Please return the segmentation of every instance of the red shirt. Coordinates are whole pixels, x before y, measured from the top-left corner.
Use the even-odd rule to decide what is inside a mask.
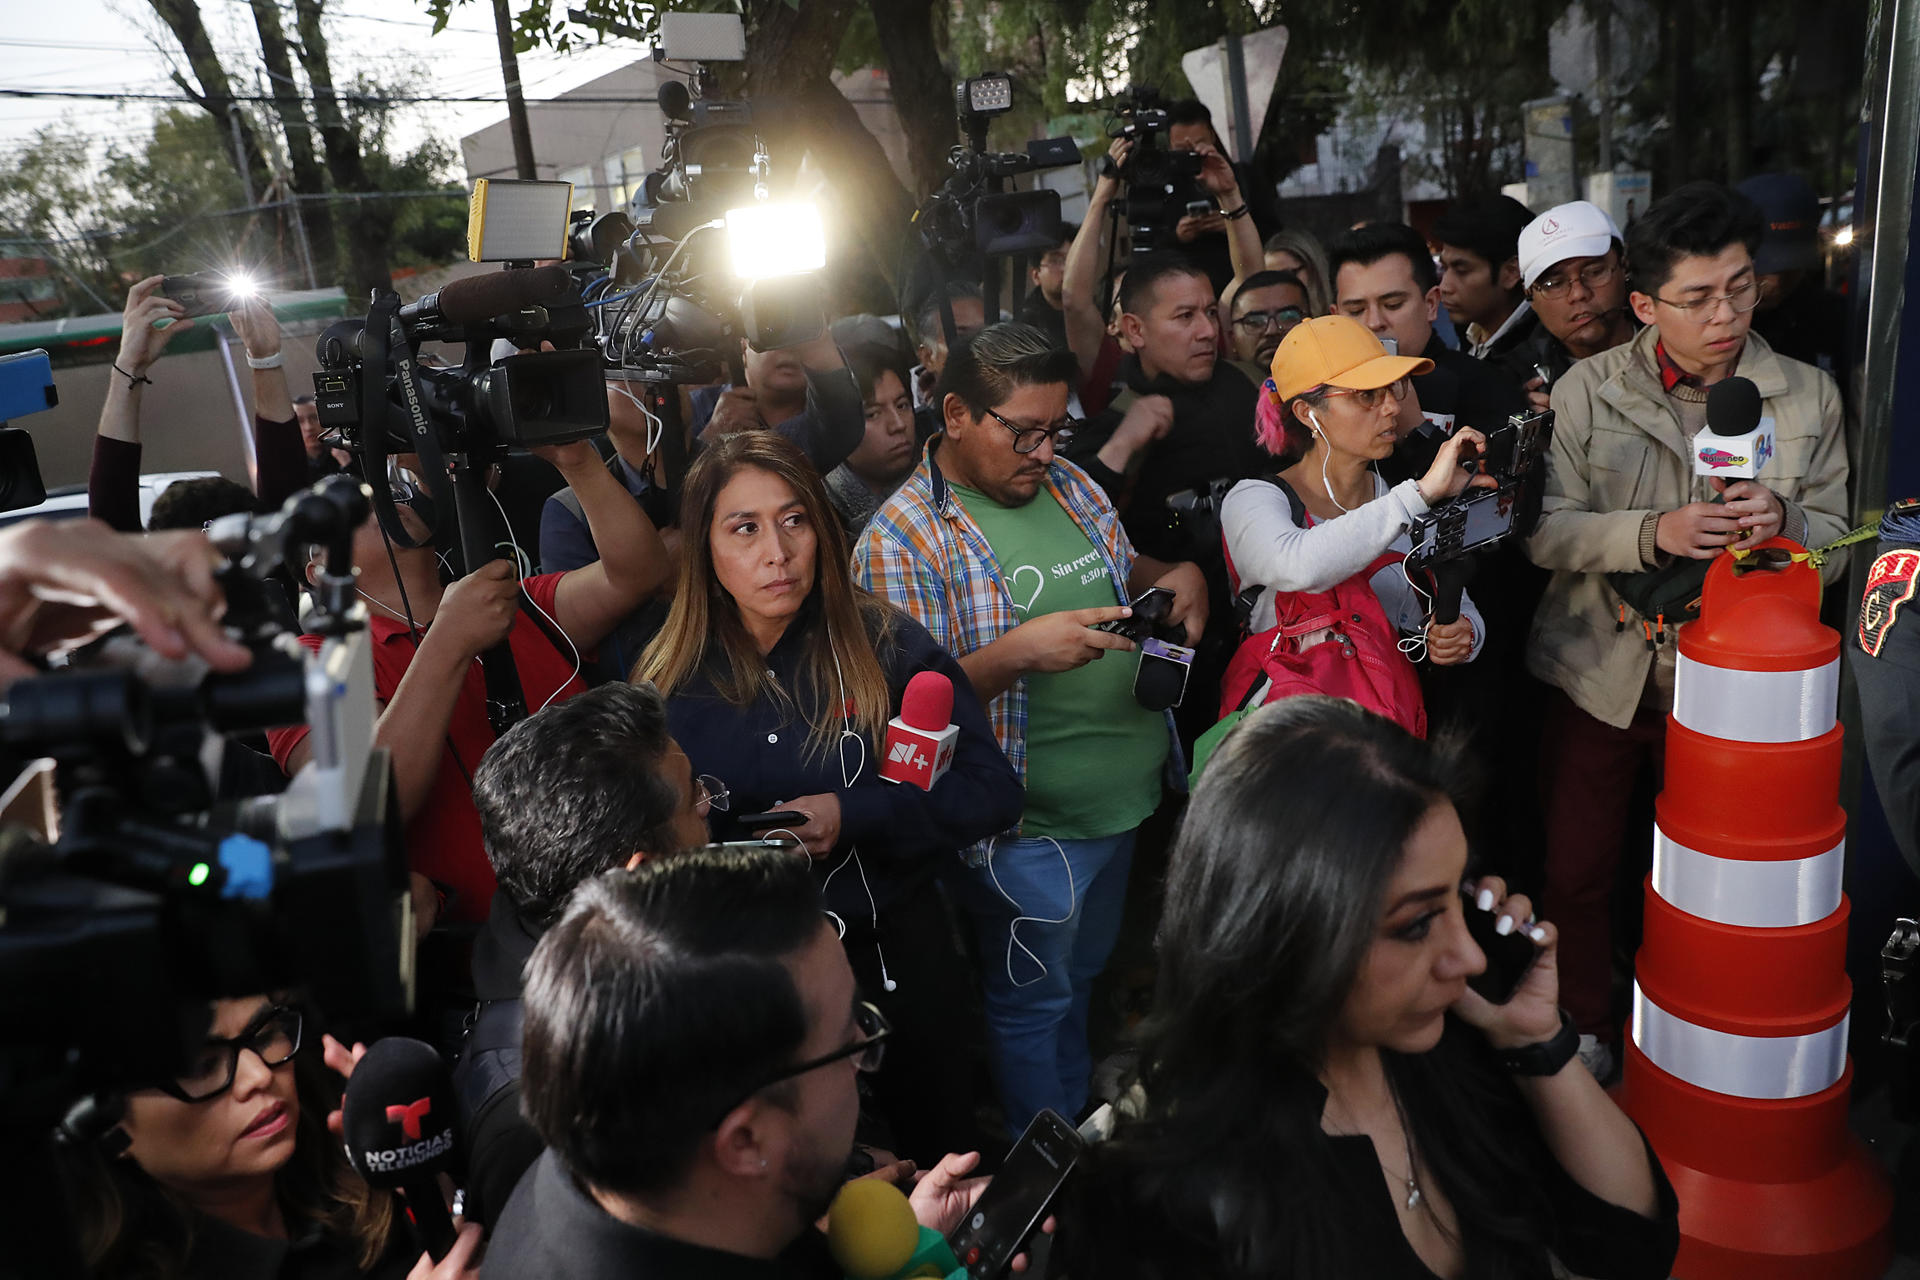
[[[409,868],[424,875],[450,893],[441,919],[453,923],[484,922],[497,882],[484,850],[479,819],[471,795],[471,774],[496,737],[487,719],[483,671],[477,659],[470,663],[448,725],[440,763],[424,806],[405,828]],[[571,655],[560,651],[536,622],[522,615],[512,627],[508,638],[530,714],[554,698],[555,702],[586,691]],[[392,697],[416,652],[405,623],[375,608],[370,619],[376,696],[384,702]],[[557,585],[563,573],[527,577],[521,584],[531,600],[550,615],[554,614]],[[283,770],[294,748],[309,735],[308,725],[269,731],[271,751]],[[322,638],[307,634],[301,642],[317,651]]]

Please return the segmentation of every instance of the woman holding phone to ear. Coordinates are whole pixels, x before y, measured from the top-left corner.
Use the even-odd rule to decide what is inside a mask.
[[[1390,355],[1371,331],[1347,316],[1323,316],[1304,321],[1285,336],[1274,356],[1255,430],[1263,446],[1285,465],[1275,480],[1247,480],[1235,486],[1221,505],[1221,524],[1236,591],[1259,585],[1250,626],[1255,634],[1274,626],[1286,593],[1325,591],[1365,571],[1374,594],[1400,636],[1417,636],[1435,665],[1466,663],[1479,653],[1486,631],[1472,599],[1462,596],[1460,616],[1449,624],[1432,621],[1430,592],[1418,575],[1410,582],[1399,561],[1411,548],[1407,532],[1414,518],[1473,484],[1492,484],[1463,468],[1484,449],[1484,436],[1468,427],[1455,431],[1423,478],[1389,487],[1373,467],[1398,445],[1397,421],[1402,403],[1412,392],[1408,379],[1434,367],[1426,358]]]
[[[1140,1032],[1140,1105],[1087,1159],[1060,1212],[1063,1273],[1084,1276],[1409,1280],[1462,1277],[1542,1280],[1569,1272],[1599,1280],[1663,1280],[1678,1250],[1677,1199],[1649,1146],[1577,1058],[1578,1036],[1558,1005],[1557,932],[1496,877],[1468,880],[1468,849],[1452,797],[1457,770],[1452,744],[1429,744],[1346,700],[1298,696],[1257,710],[1227,736],[1198,782],[1169,862],[1154,1009]],[[1467,913],[1491,914],[1501,936],[1524,935],[1537,951],[1507,1001],[1496,1005],[1468,988],[1487,961],[1468,933]]]

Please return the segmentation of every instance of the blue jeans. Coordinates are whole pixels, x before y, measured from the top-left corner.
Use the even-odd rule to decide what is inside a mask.
[[[1095,839],[1004,838],[995,842],[987,864],[968,868],[967,906],[979,937],[991,1062],[1011,1137],[1017,1137],[1042,1108],[1051,1108],[1071,1122],[1085,1105],[1092,1067],[1087,1030],[1092,985],[1103,969],[1119,933],[1136,832]]]

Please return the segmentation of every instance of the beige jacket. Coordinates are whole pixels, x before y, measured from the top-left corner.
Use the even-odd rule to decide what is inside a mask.
[[[1530,558],[1554,574],[1536,614],[1527,649],[1530,672],[1565,691],[1577,706],[1604,722],[1623,729],[1631,724],[1653,663],[1662,687],[1670,690],[1676,646],[1669,642],[1650,654],[1634,618],[1624,633],[1616,630],[1621,602],[1604,575],[1644,568],[1642,530],[1648,516],[1709,499],[1713,492],[1707,479],[1692,474],[1690,441],[1661,383],[1654,357],[1658,328],[1648,327],[1631,342],[1577,363],[1551,390],[1555,432],[1547,466],[1543,512],[1526,548]],[[1755,382],[1776,431],[1776,451],[1758,476],[1782,498],[1786,510],[1782,535],[1812,548],[1846,533],[1848,463],[1839,391],[1829,373],[1776,354],[1758,334],[1750,334],[1735,372]],[[1844,575],[1845,559],[1835,556],[1825,568],[1829,583]]]

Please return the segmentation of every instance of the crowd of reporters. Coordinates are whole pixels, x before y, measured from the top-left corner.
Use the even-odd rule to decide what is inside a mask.
[[[969,284],[945,280],[890,319],[846,316],[808,348],[745,355],[746,384],[693,391],[683,475],[631,387],[610,379],[607,439],[534,451],[554,472],[531,504],[497,490],[516,554],[449,581],[432,546],[439,514],[412,458],[367,482],[391,487],[411,548],[367,522],[353,548],[423,948],[420,1034],[456,1065],[467,1230],[443,1261],[420,1256],[390,1198],[356,1180],[326,1126],[356,1057],[289,991],[216,1002],[206,1051],[187,1074],[131,1093],[117,1135],[66,1160],[68,1192],[89,1264],[107,1275],[833,1275],[817,1224],[842,1180],[861,1172],[909,1185],[918,1221],[944,1233],[960,1223],[997,1158],[1044,1108],[1074,1121],[1108,1101],[1122,1118],[1062,1193],[1051,1261],[1055,1274],[1381,1275],[1664,1276],[1678,1242],[1675,1197],[1648,1145],[1605,1095],[1618,1036],[1609,905],[1637,769],[1657,763],[1674,657],[1608,583],[1783,535],[1816,546],[1844,529],[1847,479],[1840,396],[1831,376],[1760,336],[1806,289],[1807,261],[1772,262],[1767,220],[1744,195],[1702,183],[1676,190],[1622,231],[1584,201],[1534,214],[1508,199],[1455,211],[1428,238],[1402,225],[1361,225],[1325,246],[1254,208],[1203,115],[1185,116],[1214,212],[1181,222],[1174,246],[1106,273],[1116,178],[1101,177],[1084,223],[1036,259],[1016,320],[990,316]],[[135,544],[92,527],[55,546],[42,526],[0,537],[10,664],[74,626],[43,603],[52,582],[129,621],[154,646],[230,665],[205,543],[180,533]],[[1456,621],[1435,620],[1432,585],[1404,564],[1415,519],[1473,486],[1487,435],[1533,406],[1556,414],[1540,519],[1532,537],[1485,555]],[[254,368],[257,486],[219,482],[162,494],[154,529],[270,505],[312,476],[358,466],[288,393],[269,311],[233,316]],[[185,324],[147,280],[134,286],[89,488],[96,516],[130,530],[142,389],[163,394],[162,349]],[[1168,865],[1155,935],[1157,980],[1126,1071],[1095,1089],[1095,987],[1125,926],[1134,861]],[[1710,385],[1735,372],[1756,382],[1780,438],[1761,480],[1706,487],[1685,461]],[[953,763],[925,789],[881,778],[882,752],[909,682],[933,672],[953,687]],[[1361,655],[1369,672],[1222,698],[1248,642],[1272,634],[1297,653]],[[1129,604],[1159,590],[1159,633],[1194,650],[1178,706],[1143,696]],[[1465,928],[1475,910],[1532,939],[1538,958],[1504,1004],[1467,990],[1485,962]],[[478,658],[508,644],[532,715],[496,735]],[[288,774],[308,759],[307,730],[289,726],[256,745]],[[1517,781],[1496,813],[1476,802],[1467,765]],[[1222,740],[1201,742],[1226,712],[1257,708]]]

